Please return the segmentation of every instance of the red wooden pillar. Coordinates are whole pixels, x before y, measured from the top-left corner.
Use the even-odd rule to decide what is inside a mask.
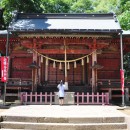
[[[38,67],[39,65],[38,72],[38,83],[41,83],[41,56],[39,56],[38,59]]]
[[[42,56],[41,58],[41,67],[40,72],[41,70],[40,74],[41,72],[41,78],[40,76],[41,79],[40,80],[42,84],[44,81],[44,76],[43,78],[44,73],[43,75],[44,67],[44,62],[43,64],[44,61]]]
[[[33,67],[35,68],[32,68],[32,91],[36,91],[37,87],[37,67]],[[35,62],[37,65],[37,52],[33,51],[33,64]],[[33,46],[35,50],[36,48],[36,44],[37,42],[35,37],[33,40]]]
[[[48,62],[49,62],[47,58],[46,58],[45,71],[45,82],[49,81],[48,80]]]
[[[92,68],[92,92],[96,92],[96,88],[97,78],[97,70],[98,69]],[[92,54],[92,66],[96,65],[94,64],[97,63],[97,59],[96,46],[96,39],[94,39],[93,42],[93,49],[95,50]]]
[[[66,90],[68,90],[68,81],[67,68],[67,59],[66,46],[66,42],[64,38],[64,42],[65,52],[64,57],[65,55],[65,82]]]

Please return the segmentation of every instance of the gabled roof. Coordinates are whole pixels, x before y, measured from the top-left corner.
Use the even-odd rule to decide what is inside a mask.
[[[9,27],[9,30],[13,32],[34,32],[38,31],[50,33],[50,32],[57,33],[57,32],[62,33],[68,32],[71,33],[76,32],[80,33],[80,32],[84,33],[89,32],[94,32],[117,33],[121,32],[121,28],[119,23],[116,17],[113,13],[103,14],[33,14],[21,13],[17,13],[17,14],[13,20]]]

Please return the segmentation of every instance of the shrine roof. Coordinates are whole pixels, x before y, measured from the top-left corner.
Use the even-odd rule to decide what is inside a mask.
[[[9,30],[13,32],[34,32],[38,31],[50,33],[52,32],[55,33],[66,33],[64,32],[73,33],[80,33],[93,32],[112,33],[118,33],[122,30],[118,21],[115,14],[111,13],[105,14],[37,14],[31,13],[33,14],[25,13],[16,13],[15,17],[14,18],[10,24],[9,29]]]
[[[0,35],[7,35],[7,30],[0,30]]]
[[[130,30],[123,30],[123,35],[130,35]]]
[[[7,37],[7,32],[8,34],[7,30],[0,30],[0,37]],[[10,32],[9,31],[10,37],[12,37],[12,33]]]

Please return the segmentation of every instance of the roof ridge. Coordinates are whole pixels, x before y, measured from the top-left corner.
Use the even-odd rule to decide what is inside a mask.
[[[18,18],[35,18],[33,17],[38,18],[63,18],[61,19],[66,18],[72,18],[70,19],[80,18],[84,19],[87,18],[85,19],[90,18],[112,18],[116,16],[114,13],[101,13],[103,14],[95,13],[18,13]]]

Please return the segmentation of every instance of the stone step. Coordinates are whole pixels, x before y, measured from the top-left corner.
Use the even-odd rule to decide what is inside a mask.
[[[1,128],[3,129],[0,129],[1,130],[25,130],[23,129],[7,129]],[[129,130],[127,129],[112,129],[115,130]],[[25,129],[28,130],[32,130],[30,129]],[[40,129],[39,128],[39,130],[40,130]]]
[[[4,128],[6,129],[3,128],[1,129],[0,130],[24,130],[22,129],[8,129]],[[127,129],[111,129],[114,130],[129,130]],[[25,129],[28,130],[32,130],[30,129]],[[39,128],[39,130],[40,130],[40,129]],[[97,130],[97,129],[96,128],[96,130]]]
[[[3,121],[8,121],[12,122],[10,121],[15,122],[15,121],[18,122],[26,122],[41,123],[121,123],[125,122],[125,118],[123,117],[68,117],[70,118],[66,117],[34,117],[18,116],[2,116],[1,119]]]
[[[75,123],[77,124],[71,123],[37,123],[21,122],[9,122],[5,121],[0,123],[1,124],[1,128],[12,129],[28,129],[35,130],[33,129],[38,130],[67,130],[65,129],[70,130],[86,130],[84,129],[93,130],[108,130],[123,129],[121,130],[127,129],[127,124],[125,123]]]
[[[3,129],[0,129],[1,130],[25,130],[23,129],[7,129],[1,128]],[[112,129],[113,130],[129,130],[127,129]],[[25,129],[28,130],[33,130],[31,129]],[[37,129],[40,130],[42,129]],[[97,129],[96,128],[96,130],[97,130]],[[99,128],[99,130],[100,130],[100,129]],[[110,129],[110,130],[111,130],[111,129]]]
[[[7,129],[1,128],[3,129],[0,129],[1,130],[24,130],[22,129]],[[28,130],[29,130],[29,129],[28,128]]]

